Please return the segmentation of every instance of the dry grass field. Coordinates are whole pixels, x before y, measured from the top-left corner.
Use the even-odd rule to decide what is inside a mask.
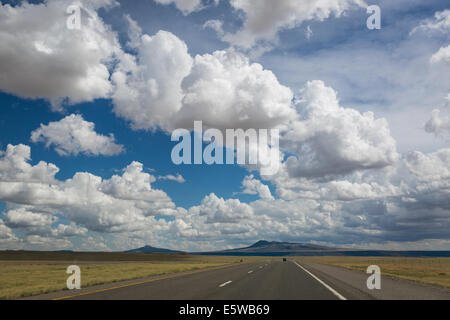
[[[446,287],[450,287],[450,258],[411,258],[389,257],[343,257],[326,256],[322,257],[299,257],[295,259],[298,261],[312,262],[344,267],[350,269],[357,270],[365,272],[370,265],[379,265],[382,275],[388,275],[428,284]]]
[[[89,253],[43,252],[39,253],[31,252],[0,252],[0,299],[14,299],[66,289],[66,281],[69,276],[66,272],[67,267],[74,264],[79,266],[81,271],[81,286],[85,287],[94,285],[141,278],[173,273],[203,269],[237,263],[242,259],[246,261],[266,260],[269,258],[247,257],[200,256],[180,254],[126,253]]]
[[[65,273],[68,264],[45,262],[35,263],[31,262],[25,263],[21,262],[3,264],[0,261],[0,299],[12,299],[62,290],[66,289],[66,280],[69,275]],[[176,263],[172,262],[166,263],[156,262],[122,262],[120,263],[88,263],[78,264],[81,271],[81,283],[82,287],[92,286],[93,285],[147,277],[171,273],[195,270],[205,268],[213,267],[223,265],[219,263]]]

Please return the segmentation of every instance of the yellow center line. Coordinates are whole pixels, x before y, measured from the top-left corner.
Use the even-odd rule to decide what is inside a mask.
[[[225,268],[226,267],[230,267],[234,265],[236,264],[232,265],[227,265],[219,267],[200,270],[188,272],[186,273],[167,276],[163,276],[156,278],[138,282],[135,282],[123,285],[102,289],[95,290],[81,293],[68,296],[61,297],[50,299],[54,301],[59,300],[69,299],[75,297],[98,293],[127,287],[144,284],[162,280],[171,279],[189,275],[191,275],[207,271]]]

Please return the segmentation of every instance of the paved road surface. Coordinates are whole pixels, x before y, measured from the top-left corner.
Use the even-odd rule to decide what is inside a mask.
[[[32,299],[56,299],[109,300],[265,300],[317,300],[372,299],[450,299],[450,290],[421,285],[408,281],[382,277],[382,290],[372,291],[368,290],[366,286],[367,275],[363,273],[329,266],[309,264],[300,264],[294,261],[266,261],[268,262],[247,263],[191,273],[151,278],[141,281],[130,281],[119,284],[106,285],[83,289],[79,291],[67,291],[32,297]]]
[[[70,297],[70,299],[107,300],[124,300],[131,299],[144,300],[148,299],[169,300],[238,300],[242,299],[251,300],[259,300],[278,299],[289,300],[306,299],[319,300],[339,299],[332,292],[292,262],[273,261],[271,262],[246,263],[218,269],[205,271],[193,274],[113,289]],[[66,291],[53,297],[49,294],[48,298],[57,298],[72,295]],[[77,294],[75,290],[72,294]]]

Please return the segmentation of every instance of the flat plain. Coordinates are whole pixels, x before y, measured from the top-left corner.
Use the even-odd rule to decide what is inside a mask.
[[[0,299],[14,299],[66,290],[66,281],[69,276],[66,272],[68,265],[78,265],[81,270],[81,284],[83,288],[104,284],[109,284],[124,281],[197,270],[204,270],[236,264],[255,263],[271,261],[282,261],[283,257],[253,256],[222,256],[196,255],[173,253],[121,253],[63,252],[1,251],[0,256]],[[450,258],[410,258],[388,257],[342,257],[334,256],[312,257],[295,257],[289,256],[286,260],[302,262],[309,262],[340,267],[365,272],[369,265],[378,265],[381,269],[382,275],[390,276],[442,287],[450,288]]]

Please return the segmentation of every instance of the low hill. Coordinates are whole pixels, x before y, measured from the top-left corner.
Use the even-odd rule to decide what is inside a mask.
[[[284,242],[270,241],[261,240],[253,244],[248,247],[232,249],[220,251],[216,253],[243,255],[294,255],[300,253],[309,253],[313,255],[321,253],[326,253],[338,251],[346,251],[346,249],[341,249],[311,244],[299,243]]]
[[[149,247],[148,245],[143,247],[126,251],[128,253],[184,253],[183,251],[171,250],[170,249],[158,248],[150,246]]]
[[[376,256],[399,257],[450,257],[450,251],[402,251],[380,250],[372,250],[350,249],[317,245],[311,244],[270,241],[261,240],[248,247],[210,252],[200,252],[195,254],[208,255],[218,255],[241,256]]]
[[[324,251],[337,250],[337,248],[328,247],[319,245],[299,243],[282,242],[272,241],[272,242],[261,240],[248,247],[230,250],[227,251],[252,252],[283,252],[290,251],[288,252],[297,251]]]

